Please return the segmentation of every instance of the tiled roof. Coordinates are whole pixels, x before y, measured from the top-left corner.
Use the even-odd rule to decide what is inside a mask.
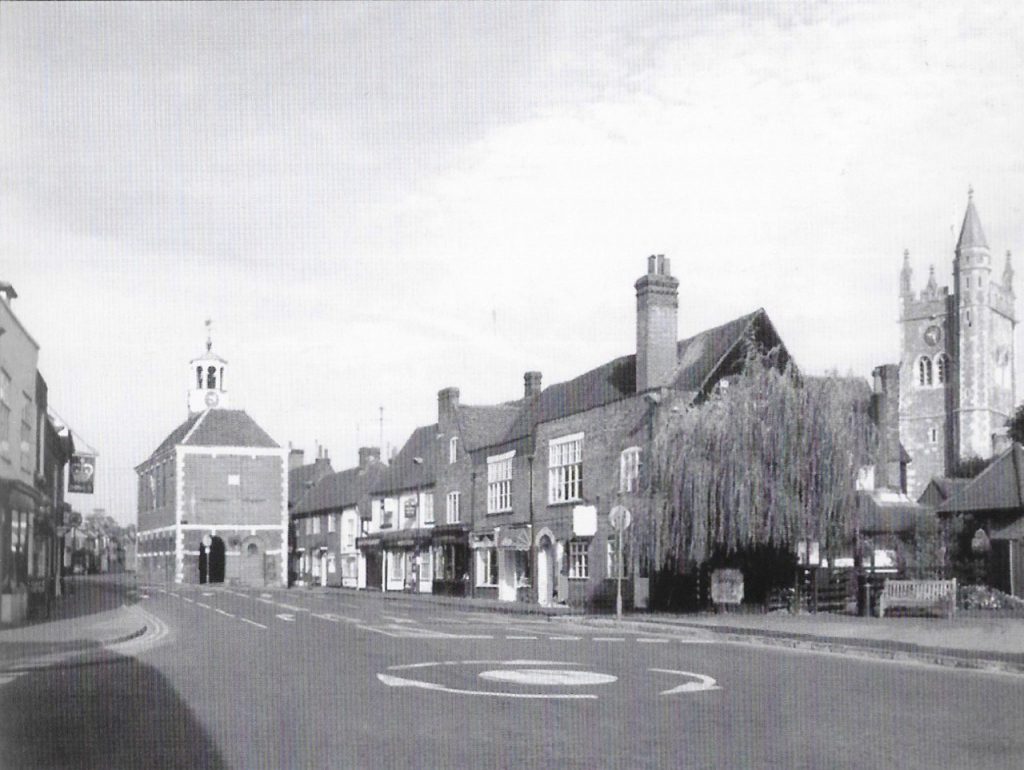
[[[438,439],[438,425],[434,424],[415,429],[401,450],[389,464],[376,483],[371,486],[370,492],[376,494],[402,491],[418,487],[432,485],[436,480],[436,468],[441,455],[442,441]],[[421,458],[423,463],[416,463],[413,458]]]
[[[307,492],[311,490],[322,477],[333,471],[328,460],[326,464],[316,462],[303,465],[290,469],[288,475],[288,488],[289,508],[293,507]]]
[[[356,467],[323,476],[295,507],[293,512],[297,514],[310,513],[323,510],[345,508],[357,505],[370,488],[378,483],[386,468],[382,463],[372,462],[365,468]]]
[[[701,391],[707,384],[709,379],[715,372],[718,366],[739,343],[747,331],[756,320],[768,325],[756,331],[775,338],[767,341],[773,346],[779,342],[763,308],[758,310],[678,342],[677,347],[678,367],[673,377],[673,388],[685,391]]]
[[[1015,442],[1011,447],[993,461],[986,469],[938,507],[939,513],[959,513],[993,511],[1021,508],[1024,503],[1024,447]]]
[[[867,534],[909,532],[920,526],[934,522],[934,517],[928,508],[915,502],[905,494],[881,490],[858,493],[859,513],[858,523],[860,532]]]
[[[278,448],[278,444],[243,410],[211,409],[204,412],[190,415],[186,420],[167,436],[150,456],[152,458],[177,445],[203,446],[258,447]]]
[[[456,416],[459,432],[466,451],[491,446],[503,441],[522,410],[524,406],[520,403],[489,406],[476,406],[460,405],[457,409]]]

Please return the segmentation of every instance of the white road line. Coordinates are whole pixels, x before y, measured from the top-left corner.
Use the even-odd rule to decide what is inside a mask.
[[[603,642],[623,642],[626,640],[622,637],[594,637],[593,640]]]
[[[546,637],[550,640],[571,641],[578,641],[582,638],[578,636],[566,635],[556,635]]]
[[[341,621],[340,617],[327,613],[322,614],[318,613],[312,613],[312,617],[321,619],[337,623]]]
[[[242,621],[266,630],[267,626],[252,620],[243,617],[238,619]]]
[[[282,620],[289,622],[294,622],[295,620],[294,616],[286,613],[276,614],[276,617]]]
[[[505,638],[508,640],[537,640],[538,638],[537,636],[515,635],[507,635]]]
[[[215,611],[219,613],[228,617],[236,617],[234,614],[218,608],[215,608]]]
[[[639,643],[655,644],[656,643],[668,643],[669,640],[664,638],[638,638],[635,640]]]
[[[179,597],[183,600],[190,603],[195,603],[195,601],[193,599],[183,596],[181,597]]]
[[[301,607],[280,602],[273,602],[278,606],[282,608],[290,610],[294,612],[311,612],[311,610],[307,608]]]
[[[207,609],[211,609],[211,606],[205,603],[201,602],[196,602],[197,606],[199,606]]]

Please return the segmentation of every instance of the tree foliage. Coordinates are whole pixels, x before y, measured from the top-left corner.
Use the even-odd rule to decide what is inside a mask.
[[[1007,421],[1006,425],[1009,437],[1015,442],[1024,444],[1024,404],[1017,407],[1012,417]]]
[[[975,456],[971,456],[957,462],[952,469],[950,473],[951,477],[956,478],[971,479],[977,476],[991,464],[992,458],[985,459]]]
[[[856,508],[856,481],[859,469],[874,462],[877,444],[875,430],[869,415],[870,393],[864,381],[838,377],[801,378],[791,367],[780,368],[771,354],[749,354],[742,375],[702,404],[669,413],[655,426],[647,481],[650,505],[638,522],[637,540],[652,568],[703,562],[714,549],[732,550],[762,545],[787,546],[806,536],[821,541],[826,548],[849,531]]]

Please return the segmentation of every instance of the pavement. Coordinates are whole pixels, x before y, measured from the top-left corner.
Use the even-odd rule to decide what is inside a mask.
[[[572,616],[573,621],[597,627],[628,627],[634,631],[654,633],[688,628],[709,631],[722,641],[783,647],[863,657],[923,662],[936,665],[1024,674],[1024,618],[982,611],[961,612],[953,618],[895,616],[882,618],[822,613],[713,613],[674,615],[669,613],[637,612],[626,613],[621,621],[608,614],[585,614],[564,606],[542,607],[533,604],[422,594],[384,593],[377,596],[402,606],[435,605],[504,613],[556,617]],[[313,587],[287,590],[320,593],[356,593],[351,589]]]
[[[142,636],[158,626],[146,613],[136,606],[137,594],[132,575],[67,577],[65,595],[55,600],[50,618],[32,621],[14,626],[6,624],[0,628],[0,673],[18,672],[57,664],[84,653],[97,652]]]

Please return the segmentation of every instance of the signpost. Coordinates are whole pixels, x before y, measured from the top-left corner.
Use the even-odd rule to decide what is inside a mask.
[[[623,534],[625,530],[631,524],[631,512],[623,506],[615,505],[609,513],[609,522],[612,528],[618,533],[617,541],[617,568],[616,583],[617,587],[616,600],[616,618],[621,622],[622,612],[622,589],[623,567]]]

